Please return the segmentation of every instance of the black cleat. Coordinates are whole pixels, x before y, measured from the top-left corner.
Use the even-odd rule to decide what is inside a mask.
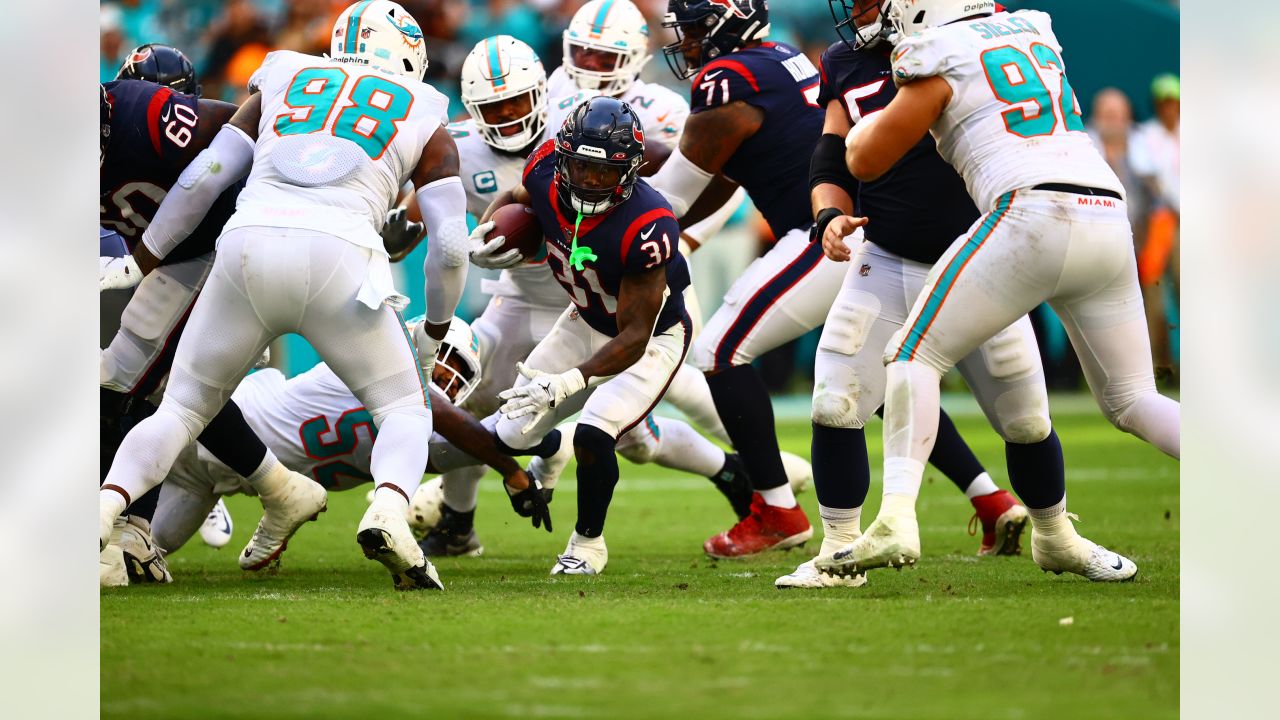
[[[741,520],[750,515],[753,492],[744,464],[740,456],[735,454],[726,454],[725,464],[717,474],[709,479],[726,498],[729,502],[737,518]]]
[[[463,556],[475,557],[482,554],[483,548],[474,529],[473,522],[474,512],[461,513],[450,508],[447,504],[442,504],[442,518],[418,545],[428,557]]]

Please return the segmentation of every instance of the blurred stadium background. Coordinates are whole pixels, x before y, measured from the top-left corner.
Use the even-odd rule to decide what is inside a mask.
[[[1178,133],[1179,9],[1177,0],[1006,0],[1010,9],[1033,8],[1048,11],[1065,46],[1072,79],[1093,137],[1127,186],[1148,310],[1157,375],[1168,386],[1178,383]],[[267,53],[280,48],[315,54],[327,52],[332,21],[349,0],[119,0],[100,4],[100,80],[112,80],[131,48],[150,41],[171,44],[186,52],[197,66],[204,96],[238,103],[246,96],[245,83]],[[464,57],[475,42],[494,34],[511,34],[535,47],[549,72],[562,60],[560,33],[583,0],[398,0],[424,26],[430,63],[425,79],[450,97],[453,118],[464,117],[456,83]],[[698,251],[692,262],[703,314],[709,316],[735,277],[774,240],[758,214],[746,203],[719,238]],[[772,39],[802,47],[816,63],[823,50],[836,39],[827,0],[772,0]],[[816,331],[758,360],[774,392],[809,394],[818,335]],[[1081,373],[1060,324],[1046,306],[1033,313],[1051,390],[1084,390]],[[660,57],[660,47],[670,40],[660,21],[667,0],[634,0],[649,19],[656,56],[645,68],[643,79],[668,85],[687,95],[687,86],[675,80]],[[291,335],[273,346],[273,363],[291,376],[312,366],[319,359],[303,339]],[[397,267],[399,288],[412,298],[411,314],[422,313],[422,262],[425,244]],[[478,289],[485,271],[472,267],[468,291],[458,312],[470,320],[482,310],[487,299]],[[954,390],[962,384],[957,376],[948,380]],[[1105,10],[1108,20],[1098,23],[1098,14]]]

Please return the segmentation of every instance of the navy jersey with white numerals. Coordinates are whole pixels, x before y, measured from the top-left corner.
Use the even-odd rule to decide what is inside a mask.
[[[546,241],[548,265],[588,325],[599,332],[615,338],[619,331],[616,320],[617,299],[623,276],[647,271],[660,266],[665,268],[668,293],[652,334],[659,335],[686,317],[683,293],[690,283],[689,269],[678,248],[680,228],[667,201],[642,180],[638,181],[630,197],[622,203],[599,215],[583,217],[577,235],[578,245],[589,247],[599,257],[586,262],[581,271],[569,264],[576,214],[561,205],[558,194],[554,140],[548,140],[531,155],[524,171],[523,181]]]
[[[112,106],[110,139],[100,173],[100,226],[118,232],[132,251],[170,188],[194,156],[191,147],[200,123],[198,99],[154,83],[136,80],[117,80],[105,84]],[[164,259],[164,264],[186,260],[212,252],[223,225],[234,211],[236,198],[244,184],[242,180],[221,195],[192,235]]]
[[[956,238],[964,233],[980,215],[962,179],[938,153],[932,136],[927,134],[887,172],[876,180],[859,184],[855,211],[870,220],[864,231],[866,239],[904,258],[930,264],[936,262]],[[855,51],[842,42],[836,42],[825,51],[820,62],[822,82],[818,101],[824,108],[833,100],[838,100],[853,122],[884,109],[897,93],[892,77],[888,43]]]
[[[821,134],[824,112],[818,104],[819,74],[809,59],[793,47],[782,43],[765,42],[759,46],[736,51],[706,64],[692,83],[690,104],[694,115],[741,100],[762,110],[764,115],[762,126],[741,144],[723,168],[723,174],[744,187],[776,236],[780,237],[792,229],[806,227],[812,223],[808,184],[810,158]]]

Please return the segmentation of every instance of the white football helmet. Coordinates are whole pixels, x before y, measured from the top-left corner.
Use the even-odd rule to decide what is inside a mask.
[[[596,90],[605,95],[620,96],[632,85],[644,66],[650,59],[648,21],[630,0],[590,0],[577,11],[563,34],[563,62],[565,71],[582,90]],[[609,53],[615,57],[610,69],[591,69],[575,64],[575,53],[590,51]]]
[[[884,19],[891,23],[901,39],[924,31],[927,28],[940,26],[963,18],[978,15],[991,14],[995,12],[995,0],[885,0],[881,12]]]
[[[468,323],[455,315],[437,353],[435,368],[447,375],[438,382],[434,377],[426,379],[447,397],[450,390],[456,387],[457,391],[451,401],[456,405],[461,405],[477,387],[482,377],[482,370],[479,352],[479,341]],[[416,327],[426,320],[422,315],[405,322],[410,338],[415,337]],[[466,368],[462,373],[449,363],[450,358],[457,357]],[[420,366],[424,364],[419,356]]]
[[[331,36],[331,58],[339,62],[358,64],[393,74],[421,80],[428,63],[424,37],[420,26],[402,6],[389,0],[362,0],[352,4],[337,17]]]
[[[509,35],[498,35],[479,41],[466,57],[461,72],[461,89],[462,103],[473,119],[484,141],[500,151],[515,152],[525,148],[541,137],[547,120],[546,91],[547,77],[541,61],[531,47]],[[517,97],[529,94],[530,109],[527,115],[492,123],[484,117],[483,106]],[[508,135],[502,133],[509,128],[516,128],[518,132]]]

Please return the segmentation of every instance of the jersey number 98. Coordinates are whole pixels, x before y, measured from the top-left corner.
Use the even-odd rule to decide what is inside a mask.
[[[290,110],[275,117],[274,128],[279,136],[321,132],[327,125],[334,136],[355,142],[372,160],[379,160],[398,132],[398,123],[407,117],[413,101],[412,92],[386,78],[370,75],[361,76],[351,89],[347,104],[341,108],[331,126],[329,121],[349,80],[347,73],[339,68],[305,68],[296,74],[285,95],[285,104]]]

